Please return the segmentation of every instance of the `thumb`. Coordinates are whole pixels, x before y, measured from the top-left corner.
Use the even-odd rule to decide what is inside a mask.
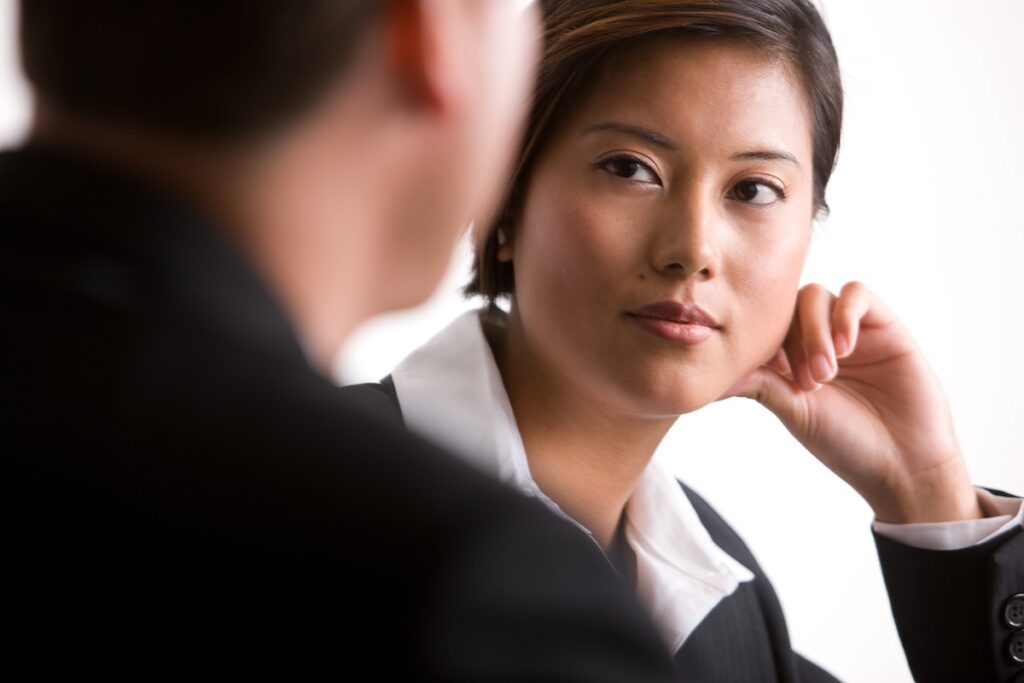
[[[788,427],[796,424],[806,402],[806,393],[790,379],[780,374],[766,365],[762,365],[749,373],[738,381],[717,400],[733,397],[743,397],[755,400],[771,411]]]

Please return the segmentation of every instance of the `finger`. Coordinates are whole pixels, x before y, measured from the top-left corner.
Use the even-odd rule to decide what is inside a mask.
[[[751,372],[721,397],[740,396],[756,400],[776,415],[788,427],[799,422],[804,403],[804,392],[790,379],[783,377],[773,370],[763,366]]]
[[[791,366],[789,362],[784,348],[780,347],[764,365],[782,375],[786,375],[791,373]]]
[[[796,312],[783,344],[784,349],[789,361],[793,378],[796,386],[806,392],[814,391],[820,386],[812,377],[805,353],[801,341],[799,314]]]
[[[862,322],[872,309],[874,296],[867,287],[857,280],[846,283],[841,289],[839,296],[832,311],[832,329],[837,358],[845,358],[855,349]],[[895,317],[878,301],[881,310],[870,319],[873,324],[887,324]]]
[[[798,296],[797,305],[801,342],[812,378],[819,383],[828,382],[834,375],[838,367],[833,343],[831,314],[836,297],[822,285],[812,284],[803,287]]]

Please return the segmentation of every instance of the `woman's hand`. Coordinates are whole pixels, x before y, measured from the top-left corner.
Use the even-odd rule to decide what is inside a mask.
[[[771,410],[809,451],[857,490],[872,507],[879,521],[895,523],[953,521],[983,517],[956,439],[947,400],[939,382],[905,327],[865,285],[852,281],[843,287],[838,298],[821,285],[809,284],[799,291],[793,320],[783,344],[773,358],[738,381],[721,398],[743,396],[757,400]]]

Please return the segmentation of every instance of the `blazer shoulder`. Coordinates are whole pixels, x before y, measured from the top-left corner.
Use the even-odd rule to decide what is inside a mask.
[[[340,388],[340,392],[345,399],[358,405],[382,419],[393,424],[404,424],[404,419],[394,383],[389,374],[378,382],[371,382],[347,385]]]

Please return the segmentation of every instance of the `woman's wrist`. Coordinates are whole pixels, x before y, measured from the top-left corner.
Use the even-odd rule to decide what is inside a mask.
[[[877,521],[896,524],[956,522],[984,518],[986,514],[980,503],[977,491],[971,482],[962,458],[956,457],[924,472],[903,477],[886,487],[887,494],[873,500],[865,496],[873,510]]]

